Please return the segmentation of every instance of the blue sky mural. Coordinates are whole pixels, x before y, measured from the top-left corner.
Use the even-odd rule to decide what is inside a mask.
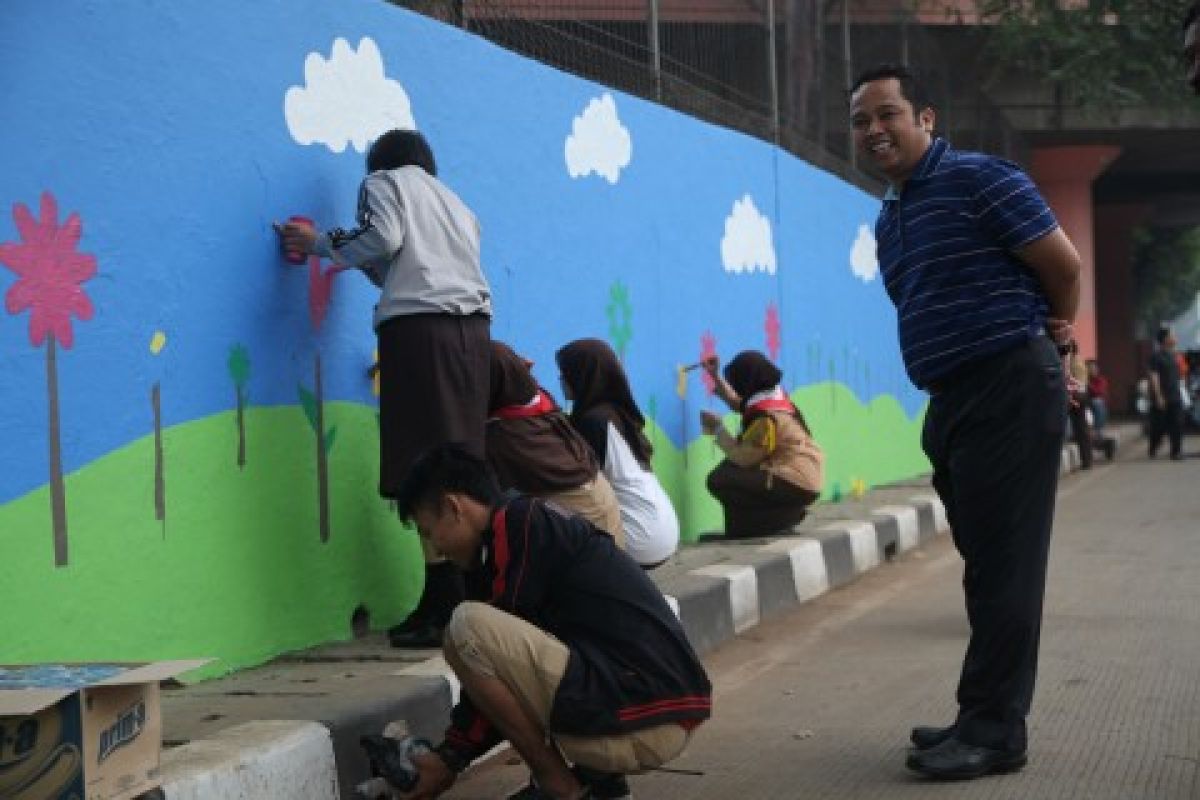
[[[375,402],[365,373],[375,347],[369,319],[377,290],[356,273],[337,276],[326,321],[317,331],[309,321],[307,273],[282,261],[270,223],[303,213],[324,226],[351,225],[366,143],[381,130],[413,120],[434,144],[442,177],[475,211],[482,222],[484,265],[495,294],[494,334],[535,360],[542,382],[557,392],[553,351],[575,336],[608,336],[611,287],[619,281],[629,296],[631,333],[625,359],[640,401],[655,397],[663,430],[679,436],[675,366],[696,360],[706,331],[726,357],[743,348],[765,349],[764,316],[769,303],[781,312],[784,380],[795,387],[837,377],[864,399],[890,393],[913,415],[925,402],[902,375],[895,339],[893,310],[872,270],[860,226],[872,226],[879,201],[765,144],[516,57],[460,31],[374,0],[308,7],[297,15],[286,2],[238,4],[238,24],[230,25],[216,1],[206,14],[131,2],[83,6],[89,22],[56,36],[56,13],[43,3],[19,0],[4,11],[20,23],[0,28],[0,74],[23,76],[0,82],[0,105],[21,117],[0,147],[0,242],[20,241],[12,207],[23,204],[36,214],[43,192],[54,193],[60,222],[76,212],[83,228],[78,250],[96,256],[97,274],[82,285],[96,310],[91,320],[74,320],[74,346],[58,352],[64,460],[68,472],[152,431],[150,387],[161,384],[162,425],[168,426],[233,409],[237,395],[226,366],[231,347],[243,345],[253,366],[243,391],[250,405],[296,405],[296,386],[310,381],[314,349],[323,355],[326,401]],[[46,483],[46,355],[30,343],[28,314],[0,313],[0,464],[0,497],[1,504]],[[0,295],[9,291],[17,275],[0,267]],[[131,27],[143,32],[140,48],[125,47]],[[165,346],[152,353],[155,332],[165,335]]]

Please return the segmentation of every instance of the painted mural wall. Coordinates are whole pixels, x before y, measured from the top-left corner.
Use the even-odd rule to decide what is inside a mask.
[[[757,347],[776,359],[828,456],[826,500],[925,470],[918,434],[924,401],[902,375],[893,312],[878,281],[871,227],[877,200],[766,144],[549,69],[457,30],[374,0],[170,3],[9,0],[0,32],[0,295],[0,588],[0,662],[216,656],[210,675],[321,641],[348,637],[355,609],[366,608],[376,628],[401,620],[418,597],[421,565],[416,539],[377,497],[377,418],[371,379],[373,287],[358,273],[335,274],[317,258],[293,267],[281,260],[270,223],[298,213],[324,226],[351,224],[366,148],[386,128],[416,126],[432,140],[442,175],[482,220],[484,265],[495,294],[494,333],[534,360],[544,385],[557,388],[553,350],[573,337],[602,336],[621,353],[650,424],[657,469],[679,507],[688,538],[720,525],[719,509],[702,486],[719,453],[699,432],[698,412],[719,407],[699,373],[678,370],[705,355]]]

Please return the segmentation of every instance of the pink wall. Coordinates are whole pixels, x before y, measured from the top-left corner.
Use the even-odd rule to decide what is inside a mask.
[[[1101,369],[1110,379],[1110,408],[1117,413],[1128,413],[1130,392],[1140,375],[1142,356],[1135,338],[1133,251],[1132,232],[1147,216],[1151,210],[1149,206],[1130,204],[1126,205],[1098,206],[1095,210],[1095,231],[1099,360]]]
[[[1097,333],[1095,279],[1095,256],[1092,182],[1119,156],[1120,148],[1114,146],[1090,145],[1037,148],[1033,154],[1031,173],[1062,227],[1078,250],[1082,264],[1080,301],[1075,328],[1082,356],[1086,358],[1097,357]]]

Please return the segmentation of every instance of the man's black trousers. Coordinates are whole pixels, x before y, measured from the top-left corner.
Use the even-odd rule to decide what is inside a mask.
[[[1026,748],[1026,720],[1034,689],[1048,553],[1064,432],[1067,402],[1061,361],[1050,339],[1039,336],[1019,346],[960,368],[933,388],[923,434],[923,446],[933,465],[933,485],[945,505],[955,544],[965,563],[964,588],[971,633],[957,692],[959,712],[956,722],[958,737],[969,744],[1014,750]]]

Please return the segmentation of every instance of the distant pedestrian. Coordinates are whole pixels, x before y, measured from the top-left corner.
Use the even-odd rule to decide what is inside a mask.
[[[885,65],[866,72],[854,83],[849,114],[857,148],[890,182],[876,226],[880,269],[887,292],[897,307],[901,351],[910,380],[931,394],[921,443],[933,466],[933,485],[945,505],[956,546],[965,561],[964,589],[971,634],[957,691],[958,717],[947,728],[915,727],[907,767],[932,778],[970,778],[1024,767],[1027,748],[1026,720],[1034,689],[1048,551],[1067,405],[1063,360],[1055,344],[1067,345],[1079,298],[1079,257],[1031,180],[1017,166],[994,157],[954,150],[945,139],[934,136],[936,111],[913,72],[903,66]]]
[[[1183,25],[1184,36],[1183,45],[1183,55],[1185,66],[1187,70],[1186,78],[1196,94],[1200,95],[1200,2],[1195,2],[1189,8],[1185,14]]]
[[[1093,417],[1093,429],[1100,434],[1107,427],[1108,415],[1109,380],[1101,373],[1097,359],[1088,359],[1086,363],[1087,371],[1087,395]]]
[[[1148,445],[1149,458],[1155,458],[1164,437],[1169,438],[1170,456],[1173,460],[1182,460],[1182,432],[1184,405],[1184,392],[1176,351],[1176,340],[1170,328],[1162,327],[1156,335],[1156,349],[1150,359],[1148,371],[1150,402],[1150,415]]]
[[[1087,393],[1088,370],[1079,355],[1077,342],[1071,342],[1068,346],[1067,365],[1072,378],[1068,414],[1072,439],[1076,445],[1080,461],[1080,469],[1090,470],[1093,462],[1093,430],[1088,418],[1090,408]]]

